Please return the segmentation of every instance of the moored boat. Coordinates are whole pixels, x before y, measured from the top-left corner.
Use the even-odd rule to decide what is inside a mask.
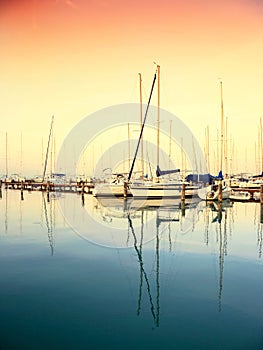
[[[219,184],[213,184],[206,187],[200,188],[197,192],[200,199],[208,201],[215,201],[219,199]],[[222,199],[229,199],[231,192],[231,188],[228,186],[222,185]]]
[[[247,201],[251,199],[251,196],[249,192],[245,191],[232,191],[229,197],[230,200],[237,201]]]
[[[105,196],[106,197],[110,196],[119,197],[124,196],[125,178],[123,174],[114,174],[110,180],[111,181],[103,182],[96,182],[93,191],[93,195],[98,197],[100,196],[101,197]],[[128,187],[127,189],[127,194],[125,195],[129,196],[132,195]]]

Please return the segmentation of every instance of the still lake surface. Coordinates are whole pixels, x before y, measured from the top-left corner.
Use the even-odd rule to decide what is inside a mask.
[[[0,349],[92,349],[196,349],[253,349],[258,350],[263,349],[263,302],[262,209],[260,203],[224,203],[221,207],[212,203],[207,205],[203,202],[186,203],[185,209],[176,201],[163,202],[137,203],[133,200],[99,200],[90,195],[66,194],[50,194],[35,192],[24,192],[22,201],[20,191],[2,189],[0,202]]]

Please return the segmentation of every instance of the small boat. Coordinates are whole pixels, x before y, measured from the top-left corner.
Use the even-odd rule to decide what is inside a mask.
[[[206,187],[204,187],[198,190],[197,192],[200,199],[210,201],[214,201],[218,200],[219,192],[219,185],[217,184],[213,184]],[[223,185],[222,188],[222,199],[229,199],[230,197],[231,192],[231,188],[228,186]]]
[[[93,196],[99,197],[108,197],[112,196],[115,197],[119,197],[124,196],[125,176],[122,174],[113,174],[111,179],[109,180],[111,181],[103,182],[96,182],[93,191]],[[131,195],[129,188],[127,188],[127,196]]]
[[[232,191],[229,197],[230,200],[237,201],[247,201],[251,199],[250,193],[246,191]]]

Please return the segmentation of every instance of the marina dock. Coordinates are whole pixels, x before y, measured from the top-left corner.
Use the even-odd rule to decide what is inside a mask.
[[[92,193],[93,187],[94,189],[94,184],[80,181],[81,182],[63,183],[53,183],[48,181],[44,182],[37,182],[30,180],[22,181],[14,181],[16,180],[6,181],[5,180],[0,182],[0,189],[2,186],[7,189],[14,189],[24,191],[22,190],[34,191],[39,191],[52,192],[56,191],[63,192],[73,192]]]

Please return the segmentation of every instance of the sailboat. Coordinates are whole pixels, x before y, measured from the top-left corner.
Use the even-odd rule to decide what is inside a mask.
[[[197,192],[200,199],[210,201],[220,201],[224,199],[229,199],[231,194],[231,187],[226,185],[223,181],[222,165],[223,159],[223,152],[224,130],[224,117],[223,100],[222,85],[222,81],[220,82],[221,104],[221,142],[220,163],[220,170],[219,174],[215,183],[210,185],[206,187],[200,188]]]
[[[155,179],[151,180],[135,180],[129,183],[130,190],[133,197],[150,198],[180,197],[182,193],[182,188],[183,182],[179,179],[172,180],[165,177],[166,175],[173,174],[180,172],[180,169],[168,170],[164,171],[160,169],[159,162],[159,149],[160,127],[160,67],[161,66],[157,65],[158,89],[158,109],[157,132],[157,164],[156,175]],[[146,119],[145,117],[141,128],[141,132],[134,158],[133,163],[134,164],[136,159],[137,153],[142,136],[143,130],[145,123]],[[187,185],[186,194],[192,195],[194,188],[190,187],[189,183],[184,183]],[[127,181],[130,181],[132,171],[132,167]],[[156,72],[152,88],[153,89],[154,84],[156,76]],[[149,100],[147,108],[148,108],[150,100]]]
[[[132,165],[132,170],[128,173],[112,173],[112,169],[110,168],[103,169],[104,174],[104,181],[99,181],[95,183],[93,191],[93,196],[98,197],[128,197],[132,195],[130,189],[128,185],[129,180],[126,179],[128,175],[132,174],[133,169],[135,160]],[[142,122],[142,102],[141,79],[141,75],[139,72],[140,92],[140,115],[141,133],[140,138],[142,138],[143,123]],[[130,126],[128,122],[128,146],[129,152],[128,158],[130,163]],[[155,77],[154,79],[146,113],[144,119],[146,118],[155,80]],[[143,166],[143,148],[142,151],[142,178],[144,173]],[[135,158],[136,158],[139,146],[138,142]],[[110,169],[110,177],[106,174]]]

